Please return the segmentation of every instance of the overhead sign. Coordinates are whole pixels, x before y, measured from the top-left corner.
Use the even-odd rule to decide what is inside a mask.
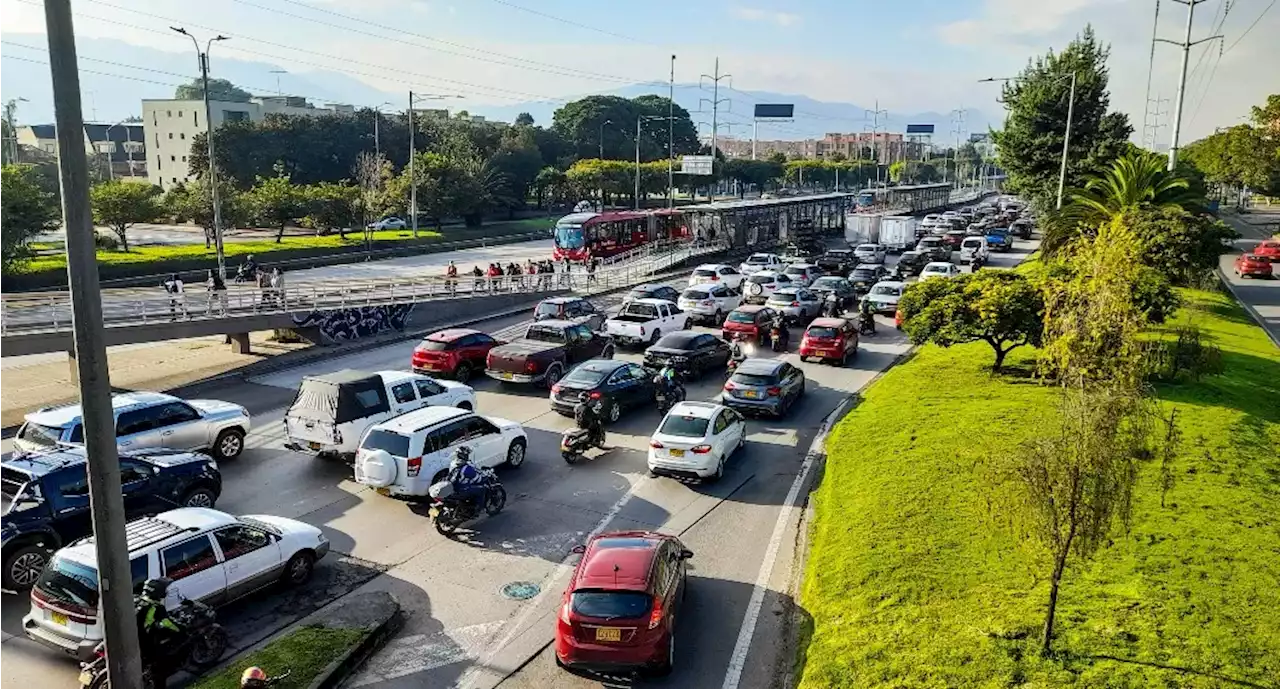
[[[704,175],[708,176],[714,174],[714,157],[709,155],[686,155],[682,157],[682,164],[681,171],[683,174],[696,175]]]
[[[935,131],[935,124],[908,124],[906,130],[906,134],[933,134]]]
[[[794,115],[794,104],[756,104],[754,107],[754,117],[758,119],[779,118],[792,118]]]
[[[969,143],[982,143],[988,141],[990,137],[989,133],[981,132],[983,133],[972,133],[969,138]]]

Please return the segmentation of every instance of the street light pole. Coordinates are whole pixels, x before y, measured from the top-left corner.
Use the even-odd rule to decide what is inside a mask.
[[[676,57],[674,53],[671,57],[671,68],[669,86],[669,110],[668,119],[669,123],[668,180],[667,206],[672,209],[674,202],[674,172],[673,168],[674,152],[674,72]]]
[[[1056,204],[1058,210],[1062,209],[1069,146],[1073,116],[1075,93],[1077,81],[1077,73],[1073,71],[1070,78],[1070,85],[1068,111],[1065,129]]]
[[[410,204],[412,235],[414,239],[418,237],[417,191],[418,186],[415,174],[415,129],[413,116],[415,102],[419,100],[438,100],[453,97],[449,95],[421,94],[416,95],[410,89],[408,102],[409,152]]]
[[[143,686],[143,681],[125,519],[105,344],[101,296],[89,192],[88,168],[83,141],[83,121],[73,21],[70,0],[48,0],[44,2],[53,96],[63,217],[66,233],[67,266],[72,312],[72,336],[79,391],[96,562],[101,621],[107,650],[105,657],[110,684],[122,688]]]
[[[207,153],[209,168],[208,174],[213,214],[215,249],[219,276],[225,281],[226,277],[225,255],[224,250],[221,213],[216,171],[214,141],[214,129],[210,101],[208,72],[209,68],[209,52],[212,42],[226,40],[227,37],[219,34],[206,42],[204,53],[200,51],[199,41],[182,27],[169,27],[176,32],[188,36],[192,40],[197,52],[200,64],[204,107],[205,113]]]
[[[607,119],[600,124],[598,141],[599,145],[599,159],[604,160],[603,135],[604,127],[612,123],[611,119]]]
[[[375,153],[375,158],[380,159],[380,136],[379,132],[380,114],[380,107],[387,105],[394,105],[389,102],[384,102],[374,107],[375,116],[374,121]]]

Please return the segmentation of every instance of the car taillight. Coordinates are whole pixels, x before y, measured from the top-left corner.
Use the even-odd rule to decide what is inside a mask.
[[[714,275],[710,277],[711,282],[712,281],[719,281],[719,277],[718,275]]]
[[[650,443],[650,447],[656,449],[663,449],[664,445],[660,442],[653,439]]]
[[[589,395],[590,399],[599,399],[602,397],[602,393],[598,391],[592,391]]]
[[[525,371],[532,373],[537,372],[538,368],[537,362],[531,361],[527,361],[525,367]]]
[[[422,467],[422,457],[407,458],[407,477],[414,478],[418,476]]]
[[[801,304],[797,301],[793,301],[790,305],[792,307],[799,307],[800,305]]]
[[[654,599],[648,626],[647,628],[651,630],[655,628],[661,623],[663,615],[663,610],[660,598],[655,597]]]
[[[570,601],[566,601],[562,603],[559,619],[562,622],[567,625],[571,624]]]
[[[704,444],[691,448],[691,451],[696,454],[705,454],[711,451],[711,446]]]
[[[731,382],[726,382],[723,387],[724,390],[729,391],[735,389],[735,385],[730,381]]]
[[[781,391],[780,387],[769,387],[766,391],[767,395],[772,396],[776,396],[780,395]]]
[[[714,306],[716,301],[709,299],[708,300],[704,300],[700,302],[702,306]]]

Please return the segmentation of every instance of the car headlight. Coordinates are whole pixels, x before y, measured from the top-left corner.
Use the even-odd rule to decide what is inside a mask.
[[[210,459],[207,463],[207,467],[212,470],[217,471],[219,467],[216,460]]]

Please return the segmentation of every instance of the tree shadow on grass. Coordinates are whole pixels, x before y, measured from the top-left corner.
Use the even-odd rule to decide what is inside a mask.
[[[1082,654],[1074,657],[1079,660],[1090,661],[1104,660],[1122,663],[1138,665],[1172,671],[1200,677],[1209,678],[1236,686],[1247,687],[1254,689],[1274,689],[1278,685],[1270,684],[1264,684],[1188,667],[1148,661],[1126,658],[1105,654]]]

